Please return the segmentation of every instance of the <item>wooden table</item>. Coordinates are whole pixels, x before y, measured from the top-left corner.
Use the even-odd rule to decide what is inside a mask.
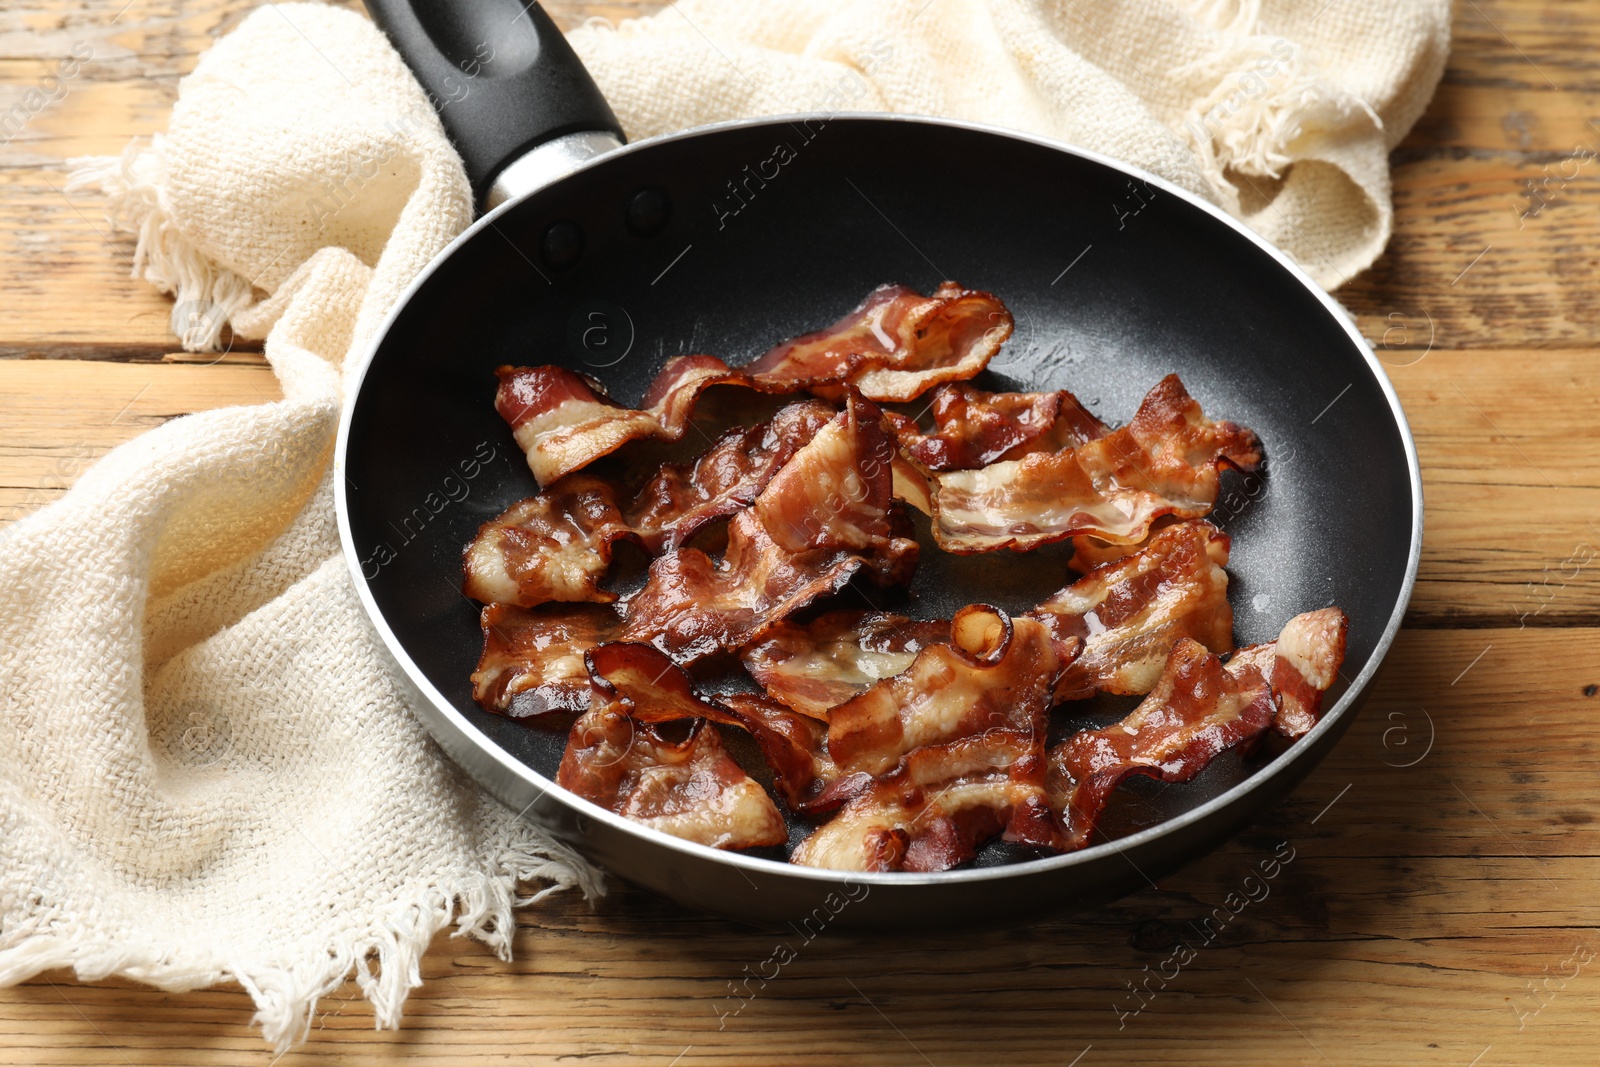
[[[379,1033],[353,984],[325,1003],[310,1041],[282,1063],[414,1063],[929,1063],[1436,1064],[1455,1067],[1597,1061],[1600,1035],[1600,783],[1594,771],[1600,725],[1600,447],[1595,356],[1600,319],[1600,125],[1592,57],[1600,46],[1600,6],[1517,0],[1462,0],[1450,66],[1433,106],[1394,156],[1397,233],[1385,258],[1340,293],[1387,364],[1416,431],[1427,484],[1427,546],[1408,622],[1362,720],[1286,805],[1216,853],[1103,911],[1011,929],[874,940],[829,933],[809,944],[743,1012],[719,1027],[714,1000],[786,937],[691,914],[619,883],[595,911],[567,896],[525,914],[510,965],[471,943],[439,938],[400,1031]],[[96,50],[64,100],[39,113],[0,158],[0,522],[54,497],[106,449],[178,414],[279,395],[258,354],[236,352],[212,366],[172,354],[167,300],[127,275],[130,245],[60,193],[68,156],[119,151],[127,137],[161,130],[180,75],[252,6],[244,0],[134,0],[113,23],[117,1],[91,11],[70,0],[11,0],[0,14],[0,110],[84,39]],[[175,996],[121,980],[86,986],[56,972],[0,992],[0,1056],[10,1063],[270,1063],[237,987]],[[1128,991],[1284,841],[1295,859],[1144,1007]],[[554,4],[558,18],[631,13],[628,5]]]

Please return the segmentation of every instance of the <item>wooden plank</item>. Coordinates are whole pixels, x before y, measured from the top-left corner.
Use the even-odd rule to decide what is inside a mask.
[[[1426,505],[1423,565],[1408,621],[1424,625],[1547,625],[1600,622],[1600,487],[1600,430],[1592,416],[1600,377],[1592,351],[1430,352],[1411,365],[1389,367],[1418,443]],[[1384,352],[1383,357],[1399,361],[1420,353]]]
[[[163,364],[136,365],[31,360],[0,362],[0,526],[23,516],[62,494],[95,460],[116,445],[179,415],[235,404],[258,404],[282,398],[276,379],[264,363],[254,365],[224,364],[205,366]]]
[[[880,938],[827,930],[809,942],[791,929],[751,930],[686,912],[619,884],[593,913],[571,895],[522,913],[514,963],[502,964],[479,946],[441,937],[423,962],[424,986],[413,995],[400,1033],[372,1033],[370,1010],[350,986],[325,1003],[309,1044],[279,1064],[438,1064],[594,1062],[863,1064],[1068,1063],[1115,1063],[1207,1065],[1310,1063],[1455,1065],[1486,1064],[1588,1062],[1600,992],[1600,950],[1590,895],[1600,868],[1600,782],[1587,770],[1598,698],[1582,688],[1600,681],[1599,629],[1404,632],[1369,707],[1326,763],[1285,803],[1227,846],[1109,908],[1020,927]],[[248,1026],[250,1001],[237,989],[173,995],[121,981],[82,986],[57,973],[0,993],[0,1056],[33,1063],[269,1064]],[[734,1015],[730,983],[759,972],[781,942],[796,955]],[[1181,938],[1196,954],[1163,988],[1152,978],[1142,1011],[1127,987],[1164,970]],[[1242,907],[1206,941],[1201,923],[1234,892],[1260,898]],[[1294,859],[1263,881],[1261,864],[1285,841]]]

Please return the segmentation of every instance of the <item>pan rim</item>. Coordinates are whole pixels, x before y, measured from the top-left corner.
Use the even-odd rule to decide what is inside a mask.
[[[826,122],[904,122],[996,136],[1058,151],[1146,182],[1212,216],[1255,245],[1320,303],[1351,341],[1386,400],[1402,442],[1412,498],[1411,537],[1403,580],[1393,610],[1366,664],[1315,727],[1269,763],[1216,796],[1183,813],[1126,836],[1083,849],[996,866],[927,873],[842,871],[810,867],[712,848],[645,827],[572,794],[510,754],[466,718],[413,661],[388,624],[365,580],[353,539],[344,473],[353,415],[370,367],[397,319],[416,293],[448,259],[504,214],[551,186],[531,190],[488,211],[439,251],[395,299],[347,379],[333,462],[336,511],[342,551],[360,602],[389,655],[432,709],[461,739],[535,791],[537,800],[548,794],[574,812],[648,844],[747,871],[820,883],[902,887],[978,883],[1039,875],[1099,861],[1177,833],[1234,804],[1293,769],[1298,757],[1349,715],[1387,657],[1411,601],[1420,564],[1424,516],[1423,485],[1414,437],[1394,386],[1349,312],[1282,251],[1219,207],[1164,178],[1108,156],[1060,140],[978,122],[917,114],[842,111],[826,114]],[[817,113],[794,113],[724,121],[646,138],[591,159],[552,184],[569,181],[613,159],[662,144],[759,126],[780,126],[817,118]],[[422,715],[423,725],[437,740],[442,725],[434,716]],[[484,788],[476,767],[462,767]]]

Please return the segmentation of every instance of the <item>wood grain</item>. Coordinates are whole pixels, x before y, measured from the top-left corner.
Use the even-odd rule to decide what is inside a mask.
[[[1330,758],[1284,805],[1221,849],[1106,909],[1025,926],[885,940],[826,933],[807,944],[791,930],[754,930],[690,913],[620,883],[593,909],[569,895],[523,913],[513,963],[442,935],[427,956],[401,1031],[380,1033],[353,983],[325,1002],[309,1042],[279,1064],[700,1063],[1126,1064],[1538,1064],[1594,1061],[1600,1000],[1600,943],[1592,888],[1600,881],[1600,788],[1593,774],[1600,695],[1600,565],[1573,562],[1600,541],[1600,433],[1594,425],[1600,274],[1600,126],[1600,7],[1535,0],[1461,0],[1450,67],[1434,104],[1393,156],[1397,234],[1384,258],[1340,292],[1386,364],[1414,428],[1428,492],[1425,558],[1408,620],[1365,712]],[[0,364],[0,525],[58,494],[100,453],[183,412],[277,398],[272,371],[246,346],[222,359],[174,355],[167,301],[127,274],[129,244],[106,234],[97,209],[61,196],[68,156],[119,151],[126,137],[157,132],[196,53],[250,10],[241,0],[137,0],[86,7],[63,0],[22,0],[0,8],[0,113],[79,38],[97,50],[69,91],[0,153]],[[272,1064],[237,987],[171,994],[121,980],[85,984],[55,972],[0,992],[0,1064]],[[1198,926],[1284,841],[1295,859],[1138,1011],[1129,986],[1161,973],[1177,942],[1202,943]],[[729,988],[784,941],[798,956],[736,1015]],[[628,18],[657,5],[567,3],[549,5],[567,26],[589,14]]]

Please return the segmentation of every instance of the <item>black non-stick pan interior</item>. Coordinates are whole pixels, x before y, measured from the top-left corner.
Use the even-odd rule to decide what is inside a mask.
[[[604,160],[500,213],[438,266],[406,303],[374,356],[351,415],[345,471],[351,536],[377,607],[417,666],[485,735],[543,774],[553,775],[565,736],[484,713],[471,700],[469,678],[480,649],[477,608],[459,593],[460,550],[480,524],[537,487],[492,403],[498,364],[562,363],[595,376],[622,402],[634,403],[667,357],[706,351],[738,364],[787,337],[831,323],[881,282],[900,282],[926,292],[947,278],[997,294],[1016,316],[1016,333],[978,383],[986,388],[1071,389],[1107,423],[1122,424],[1159,378],[1175,370],[1210,415],[1250,425],[1265,442],[1269,472],[1259,481],[1228,474],[1216,519],[1233,537],[1231,594],[1239,643],[1271,640],[1291,615],[1335,603],[1351,617],[1345,678],[1355,678],[1374,653],[1404,589],[1413,533],[1413,491],[1403,430],[1361,349],[1320,300],[1254,242],[1198,207],[1100,162],[1029,141],[954,125],[866,117],[743,125],[647,144]],[[891,605],[930,618],[977,600],[1023,610],[1069,581],[1063,551],[947,558],[927,546],[911,595]],[[1276,753],[1245,761],[1224,760],[1192,785],[1129,789],[1108,827],[1114,835],[1199,805]],[[664,230],[644,238],[629,230],[626,206],[640,189],[664,190],[672,209]],[[1079,708],[1071,722],[1102,721],[1125,703]],[[557,268],[575,233],[574,223],[583,237],[576,263]]]

